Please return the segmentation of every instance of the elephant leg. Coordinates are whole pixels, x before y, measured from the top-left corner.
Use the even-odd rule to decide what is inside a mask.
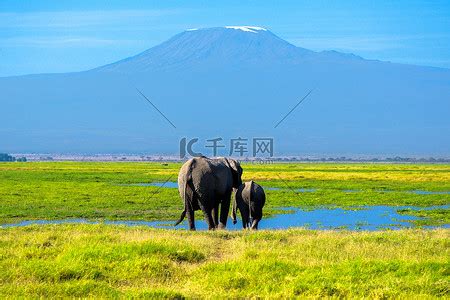
[[[228,219],[230,206],[231,200],[231,192],[226,195],[225,196],[223,200],[222,198],[221,204],[220,215],[220,219],[219,228],[225,228]]]
[[[188,219],[189,229],[194,231],[196,230],[195,225],[195,223],[194,210],[190,201],[185,201],[187,202],[186,205],[187,211],[186,211]]]
[[[214,219],[213,221],[212,212],[212,208],[210,208],[204,205],[200,205],[202,211],[204,215],[204,218],[208,226],[208,230],[214,230],[215,228]]]
[[[248,206],[244,203],[246,202],[241,201],[239,204],[239,209],[241,214],[243,226],[243,227],[245,230],[248,226],[249,228],[249,211]]]
[[[216,203],[212,211],[213,220],[214,222],[215,228],[217,228],[219,224],[218,222],[219,214],[219,203]]]
[[[214,223],[214,221],[212,217],[212,210],[211,210],[207,211],[207,212],[205,216],[205,219],[208,225],[208,230],[214,230],[216,227]]]
[[[258,219],[254,219],[252,225],[251,224],[251,229],[256,230],[258,229],[259,220]]]
[[[248,225],[248,216],[244,215],[246,214],[241,211],[242,221],[243,229],[246,229]]]

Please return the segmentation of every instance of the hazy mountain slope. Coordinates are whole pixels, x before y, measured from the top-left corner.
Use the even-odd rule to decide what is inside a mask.
[[[218,27],[212,28],[189,30],[176,35],[167,41],[135,56],[97,69],[104,71],[115,71],[123,73],[130,73],[143,72],[158,69],[165,69],[177,67],[184,68],[198,66],[216,67],[220,66],[256,63],[272,64],[277,62],[294,63],[315,53],[312,51],[299,48],[281,39],[269,31],[261,30],[246,31],[229,28]]]
[[[22,76],[18,77],[0,78],[0,87],[3,93],[0,102],[6,113],[0,121],[0,150],[14,152],[28,151],[73,152],[143,152],[178,153],[178,139],[184,136],[206,138],[224,137],[226,144],[229,138],[263,136],[274,137],[276,154],[324,153],[329,154],[383,153],[390,154],[447,154],[450,147],[450,124],[448,116],[450,111],[450,70],[365,60],[356,56],[334,52],[315,52],[293,46],[266,30],[256,29],[211,28],[183,32],[163,43],[133,57],[89,71],[78,73]],[[137,87],[176,125],[174,129],[136,92]],[[273,127],[311,88],[313,93],[277,128]],[[198,143],[199,151],[207,150]]]

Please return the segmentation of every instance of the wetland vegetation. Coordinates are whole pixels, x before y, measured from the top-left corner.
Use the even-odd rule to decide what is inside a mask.
[[[99,224],[32,225],[20,227],[0,227],[0,298],[41,297],[145,297],[149,298],[218,297],[309,297],[432,298],[449,295],[449,229],[408,229],[373,231],[327,230],[291,229],[285,230],[190,232],[185,230],[155,229],[143,226],[126,226],[101,222],[119,220],[174,220],[178,217],[182,204],[175,186],[161,187],[152,183],[176,181],[180,163],[144,163],[14,162],[0,164],[0,224],[15,223],[26,220],[60,220],[82,218]],[[423,217],[410,223],[415,226],[449,224],[448,207],[450,196],[450,166],[437,164],[327,164],[305,163],[258,165],[244,164],[243,180],[252,179],[266,187],[267,199],[264,214],[287,213],[282,207],[309,209],[325,206],[353,209],[357,206],[395,206],[400,214]],[[409,209],[404,206],[415,206],[419,209]],[[418,193],[410,191],[424,191],[433,193]]]
[[[12,223],[24,220],[48,219],[84,218],[92,220],[175,220],[179,215],[182,205],[177,189],[150,185],[154,182],[175,182],[181,163],[88,162],[34,162],[22,163],[0,163],[0,224]],[[336,206],[343,207],[373,205],[414,206],[422,207],[448,205],[450,201],[450,164],[392,164],[284,163],[263,165],[243,163],[244,172],[243,181],[252,179],[265,187],[268,200],[265,207],[265,216],[282,212],[281,207],[295,207]],[[428,225],[449,223],[448,208],[439,208],[435,210],[421,210],[420,215],[426,217],[420,224]],[[402,209],[403,214],[418,215],[417,211]],[[411,191],[424,191],[437,193],[415,193]],[[141,183],[151,184],[146,186]]]
[[[252,232],[246,231],[199,231],[195,232],[106,225],[34,225],[34,226],[0,229],[0,296],[16,298],[25,297],[146,297],[151,298],[214,297],[316,297],[431,298],[448,296],[449,280],[449,238],[447,229],[424,230],[420,229],[406,229],[395,231],[362,232],[342,231],[320,231],[300,229]]]

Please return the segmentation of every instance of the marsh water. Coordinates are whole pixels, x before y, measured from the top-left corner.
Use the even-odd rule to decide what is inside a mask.
[[[120,186],[134,186],[149,187],[172,188],[178,188],[177,182],[168,181],[166,182],[158,182],[142,183],[120,184]],[[413,190],[402,191],[386,190],[377,190],[376,192],[384,193],[383,192],[389,193],[394,192],[406,193],[410,193],[422,195],[449,195],[450,191],[435,191]],[[315,192],[321,190],[317,188],[298,188],[292,189],[296,192],[303,193]],[[272,191],[287,191],[291,190],[290,188],[268,187],[264,187],[265,190]],[[354,193],[363,192],[362,190],[344,189],[343,188],[342,192],[347,193]]]
[[[288,207],[276,208],[283,213],[263,218],[259,225],[259,229],[283,229],[299,227],[303,227],[313,229],[334,229],[367,230],[372,231],[376,230],[408,228],[414,226],[413,222],[422,218],[398,213],[399,210],[408,209],[412,210],[425,209],[448,209],[450,205],[429,207],[401,206],[359,206],[342,208],[332,207],[322,207],[304,208]],[[0,228],[13,227],[32,225],[79,223],[95,224],[99,223],[132,226],[148,226],[153,228],[180,229],[187,229],[187,224],[186,220],[176,227],[172,224],[177,220],[167,221],[135,221],[131,220],[103,221],[92,221],[84,219],[65,219],[63,220],[36,220],[22,221],[18,223],[0,225]],[[120,184],[120,186],[134,186],[168,188],[178,188],[177,182],[159,182],[124,184]],[[425,195],[434,194],[450,194],[450,192],[445,191],[441,192],[414,190],[412,191],[399,191],[401,192]],[[238,223],[233,225],[230,219],[227,226],[227,230],[242,230],[242,223],[238,215]],[[200,230],[206,230],[207,226],[203,218],[197,218],[196,223],[196,228]],[[316,188],[298,188],[293,190],[300,193],[308,193],[320,190]],[[343,189],[342,193],[357,193],[363,191],[359,190]],[[290,189],[279,188],[275,187],[263,187],[267,190],[280,190],[289,191]],[[377,192],[395,192],[390,190],[381,190]],[[450,227],[450,223],[439,227]]]
[[[168,182],[158,182],[144,183],[126,184],[120,184],[120,186],[137,186],[148,187],[150,186],[168,188],[178,188],[178,183],[176,182],[166,181]]]
[[[393,207],[395,206],[364,206],[345,208],[339,208],[323,207],[310,209],[287,207],[278,209],[286,211],[284,213],[265,218],[259,224],[259,229],[285,229],[299,227],[328,230],[333,229],[366,230],[370,231],[388,229],[397,229],[413,227],[415,225],[411,221],[422,219],[414,216],[398,214],[397,210],[404,209],[430,209],[443,208],[448,209],[450,205],[424,208],[409,206]],[[53,224],[78,223],[95,224],[99,223],[106,224],[133,226],[148,226],[154,228],[179,229],[187,229],[187,225],[186,220],[177,227],[172,226],[175,221],[128,221],[124,220],[112,221],[91,221],[84,219],[66,219],[64,220],[36,220],[24,221],[17,223],[0,225],[0,227],[17,227],[38,224],[36,225]],[[227,230],[242,230],[242,224],[238,214],[238,223],[233,225],[230,219],[227,225]],[[207,226],[203,219],[196,219],[196,226],[198,230],[206,230]],[[440,227],[450,228],[448,224]]]

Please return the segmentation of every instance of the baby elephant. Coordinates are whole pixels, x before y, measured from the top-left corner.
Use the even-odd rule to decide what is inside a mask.
[[[233,224],[236,224],[236,207],[238,207],[242,217],[243,225],[244,229],[248,227],[252,229],[258,229],[258,224],[262,217],[262,210],[265,203],[265,194],[263,188],[252,180],[241,185],[237,190],[235,196],[235,201],[233,202],[232,215]]]

